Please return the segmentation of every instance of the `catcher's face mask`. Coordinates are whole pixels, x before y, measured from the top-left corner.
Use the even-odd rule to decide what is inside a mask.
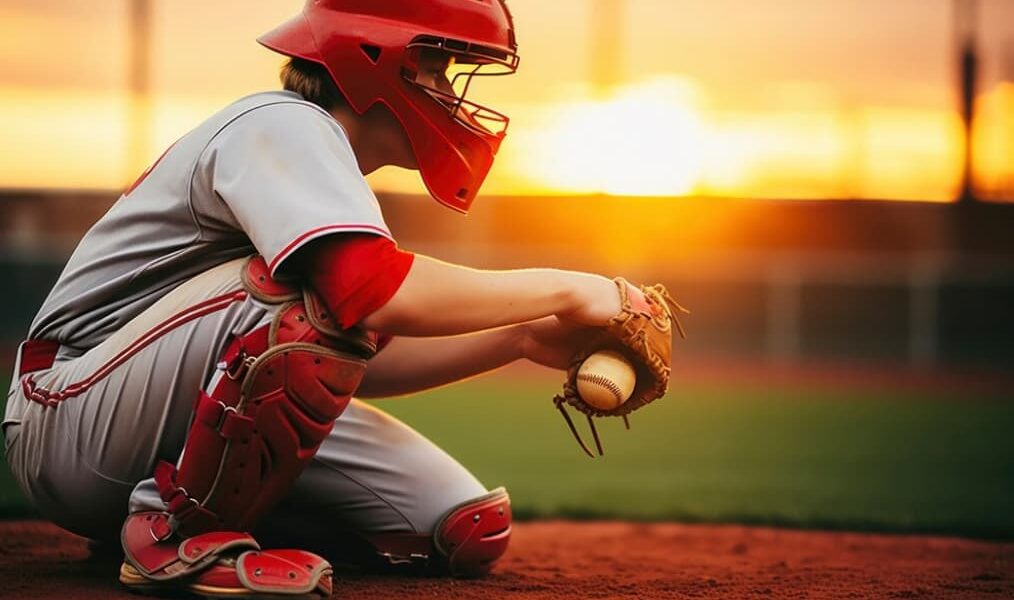
[[[451,117],[461,125],[480,135],[496,138],[497,143],[505,134],[510,119],[505,115],[468,97],[476,95],[475,78],[509,75],[517,70],[518,56],[478,45],[424,36],[409,44],[406,54],[406,63],[402,71],[403,77],[410,83],[424,91],[447,110]]]

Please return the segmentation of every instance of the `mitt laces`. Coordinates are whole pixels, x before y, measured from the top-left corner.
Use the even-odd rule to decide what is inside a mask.
[[[675,323],[677,330],[682,339],[686,339],[686,335],[685,330],[678,315],[683,314],[688,315],[692,312],[680,304],[674,299],[663,284],[656,284],[652,286],[644,286],[643,292],[661,306],[665,308],[672,321]]]
[[[585,454],[592,458],[596,456],[586,443],[578,431],[569,413],[564,406],[566,399],[561,396],[554,397],[554,403],[556,407],[562,415],[569,428],[573,436]],[[603,456],[604,452],[593,417],[590,415],[586,415],[588,425],[593,437],[598,456]],[[629,431],[630,427],[627,415],[623,415],[624,424]]]

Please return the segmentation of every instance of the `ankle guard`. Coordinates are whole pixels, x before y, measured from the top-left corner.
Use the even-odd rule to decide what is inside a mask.
[[[160,512],[141,512],[129,516],[122,529],[121,538],[126,558],[120,572],[120,581],[131,589],[153,591],[184,590],[209,597],[276,597],[329,598],[332,590],[331,565],[315,554],[298,550],[278,550],[262,551],[250,534],[226,531],[205,533],[185,539],[170,534],[159,541],[153,533],[171,531],[167,516]]]

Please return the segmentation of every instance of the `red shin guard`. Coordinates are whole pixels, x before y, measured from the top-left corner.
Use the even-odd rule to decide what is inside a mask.
[[[347,405],[362,379],[367,360],[376,351],[375,338],[355,330],[342,331],[330,325],[334,320],[312,300],[301,301],[301,291],[270,279],[263,261],[257,256],[247,264],[242,278],[251,295],[264,303],[282,304],[269,327],[263,327],[233,340],[218,367],[223,372],[219,383],[210,394],[200,393],[179,468],[164,462],[156,467],[155,480],[168,512],[137,513],[127,518],[121,537],[126,557],[120,580],[132,588],[180,588],[210,596],[329,596],[331,566],[319,556],[298,550],[262,551],[247,532],[289,489],[316,452]]]
[[[292,302],[280,308],[269,328],[261,328],[234,340],[219,366],[225,373],[212,395],[201,393],[178,470],[165,462],[157,467],[155,477],[160,493],[167,504],[174,530],[184,535],[223,530],[247,531],[284,495],[313,456],[352,397],[363,376],[370,347],[366,337],[314,326],[328,315],[314,306],[310,315],[305,302]],[[277,282],[266,280],[271,299],[284,298]],[[253,287],[250,291],[255,297],[268,295]]]

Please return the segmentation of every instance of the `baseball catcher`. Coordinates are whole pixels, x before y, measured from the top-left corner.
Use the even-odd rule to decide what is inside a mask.
[[[593,274],[547,269],[481,271],[439,261],[398,247],[363,176],[387,164],[417,170],[433,198],[458,212],[469,211],[509,125],[506,116],[466,97],[476,77],[514,73],[519,61],[512,18],[503,0],[308,0],[302,13],[258,40],[285,57],[281,91],[262,92],[235,101],[177,140],[84,236],[34,320],[19,350],[3,425],[8,461],[23,491],[43,515],[78,535],[123,545],[119,581],[136,591],[188,591],[210,597],[329,597],[332,565],[319,555],[370,568],[473,577],[485,574],[505,551],[511,534],[511,509],[505,489],[488,489],[452,458],[414,430],[358,399],[389,397],[452,383],[521,359],[562,370],[600,346],[621,345],[646,377],[621,415],[662,395],[669,375],[671,300],[662,288],[638,288]],[[557,405],[583,406],[569,386]]]

